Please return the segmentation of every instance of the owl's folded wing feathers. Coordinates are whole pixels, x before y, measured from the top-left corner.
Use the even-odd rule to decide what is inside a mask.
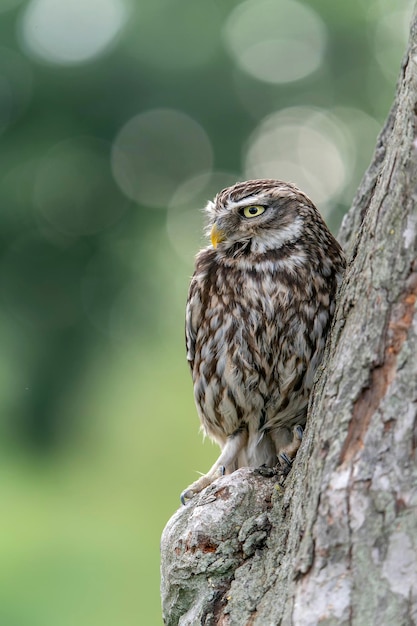
[[[202,302],[200,290],[197,282],[193,276],[190,286],[186,309],[185,331],[187,358],[191,371],[193,370],[195,355],[195,345],[198,328],[201,320],[202,310]]]

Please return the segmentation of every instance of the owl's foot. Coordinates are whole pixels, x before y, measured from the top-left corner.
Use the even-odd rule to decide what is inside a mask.
[[[292,441],[279,452],[278,457],[279,464],[282,470],[286,474],[288,474],[292,466],[293,461],[300,446],[303,436],[304,431],[301,425],[297,425],[292,429],[293,437]]]
[[[185,505],[187,501],[193,498],[195,494],[191,489],[187,489],[182,492],[180,496],[180,500],[183,506]]]
[[[287,473],[289,472],[292,466],[293,459],[292,459],[285,453],[280,453],[278,458],[279,462],[279,464],[282,470]]]
[[[303,427],[300,425],[296,425],[294,428],[294,435],[297,436],[301,444],[302,438],[303,440],[304,431]]]
[[[218,478],[224,476],[226,472],[226,468],[222,465],[217,467],[215,473],[214,471],[212,475],[212,469],[208,474],[204,475],[196,481],[180,494],[180,499],[183,506],[190,500],[194,498],[194,497]]]
[[[218,478],[222,476],[228,471],[233,471],[237,459],[240,452],[246,443],[248,435],[246,429],[243,430],[239,429],[228,437],[226,443],[223,448],[220,456],[208,473],[202,476],[181,493],[180,500],[183,505],[194,497]]]

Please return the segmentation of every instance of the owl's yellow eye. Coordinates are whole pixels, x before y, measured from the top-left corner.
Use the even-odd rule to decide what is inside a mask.
[[[249,205],[251,206],[244,207],[242,211],[241,212],[244,217],[249,218],[255,217],[260,215],[265,211],[265,207],[258,205]]]

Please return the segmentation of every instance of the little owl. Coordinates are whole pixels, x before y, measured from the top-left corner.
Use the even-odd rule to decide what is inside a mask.
[[[186,312],[186,337],[187,357],[192,373],[195,401],[203,429],[222,449],[220,456],[208,473],[194,482],[180,495],[183,503],[209,485],[218,476],[244,466],[289,467],[300,445],[314,375],[321,360],[335,305],[335,294],[345,266],[343,252],[310,199],[294,185],[276,180],[254,180],[236,184],[221,191],[206,208],[212,244],[198,253],[189,291]]]

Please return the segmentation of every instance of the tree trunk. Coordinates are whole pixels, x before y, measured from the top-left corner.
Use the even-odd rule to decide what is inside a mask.
[[[397,626],[417,624],[417,317],[416,313],[417,281],[417,13],[413,16],[409,48],[402,66],[395,102],[377,144],[374,157],[338,236],[348,255],[348,265],[325,357],[314,388],[305,437],[283,489],[274,479],[261,477],[254,470],[243,469],[222,478],[180,510],[168,522],[162,538],[162,594],[165,625],[210,625],[307,626],[314,625]]]

